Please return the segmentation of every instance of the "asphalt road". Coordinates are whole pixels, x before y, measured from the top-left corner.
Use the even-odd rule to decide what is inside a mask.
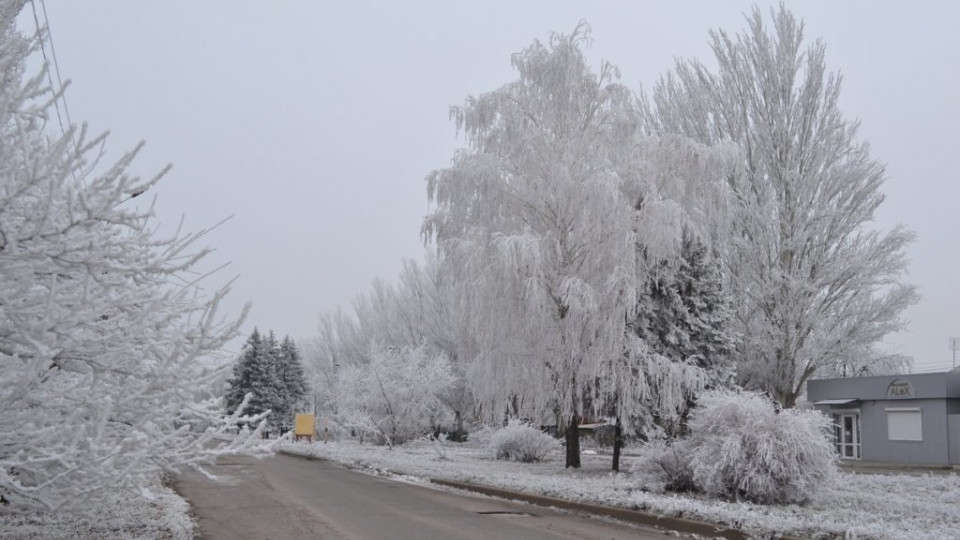
[[[677,536],[668,536],[657,531],[612,523],[598,519],[551,511],[540,507],[454,493],[350,471],[324,461],[314,461],[280,454],[263,460],[241,457],[221,458],[211,472],[222,478],[218,483],[198,473],[181,474],[176,483],[177,490],[190,501],[199,523],[203,539],[326,539],[386,539],[395,540],[462,539],[467,540],[510,539],[612,539],[675,540]]]

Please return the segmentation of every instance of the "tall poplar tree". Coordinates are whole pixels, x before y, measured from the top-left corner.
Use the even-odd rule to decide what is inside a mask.
[[[845,119],[839,108],[841,77],[826,70],[825,47],[819,40],[804,47],[803,27],[782,4],[766,21],[756,7],[748,17],[748,31],[732,36],[721,30],[709,34],[718,67],[712,71],[697,60],[682,60],[655,88],[650,104],[650,129],[659,134],[678,133],[708,144],[731,139],[741,147],[743,173],[730,177],[729,184],[735,194],[733,230],[725,257],[731,289],[738,294],[736,324],[743,338],[738,349],[740,381],[748,387],[766,391],[786,407],[794,406],[811,376],[839,371],[834,366],[862,363],[866,359],[882,360],[886,354],[874,348],[885,336],[904,327],[901,313],[918,299],[914,287],[903,283],[907,263],[905,249],[914,236],[900,227],[882,233],[869,225],[884,197],[880,190],[885,173],[883,164],[871,157],[868,145],[857,137],[858,122]]]

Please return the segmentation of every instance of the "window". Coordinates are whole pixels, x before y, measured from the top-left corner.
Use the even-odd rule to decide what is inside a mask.
[[[922,411],[918,408],[891,408],[886,410],[887,414],[888,434],[888,440],[895,441],[922,441]]]

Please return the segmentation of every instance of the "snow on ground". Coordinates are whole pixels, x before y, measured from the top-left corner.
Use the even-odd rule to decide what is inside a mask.
[[[0,515],[0,537],[5,540],[38,539],[63,540],[81,538],[93,538],[105,540],[152,539],[188,540],[193,538],[195,523],[189,515],[189,503],[167,486],[159,485],[151,489],[150,496],[118,491],[111,494],[110,499],[95,509],[84,513],[59,512],[25,515]]]
[[[767,506],[652,491],[650,479],[634,471],[643,458],[640,454],[624,456],[620,474],[610,473],[610,456],[584,454],[581,470],[564,470],[562,454],[558,453],[547,462],[526,464],[494,460],[491,452],[478,445],[447,443],[442,446],[445,460],[432,442],[412,442],[393,449],[346,440],[331,443],[286,443],[280,448],[287,452],[329,459],[353,468],[387,470],[393,473],[423,478],[439,478],[480,484],[590,503],[606,504],[720,523],[739,528],[757,536],[769,537],[770,533],[783,533],[812,538],[883,539],[937,540],[957,537],[960,530],[960,475],[885,475],[840,473],[835,481],[823,488],[814,501],[805,506]]]

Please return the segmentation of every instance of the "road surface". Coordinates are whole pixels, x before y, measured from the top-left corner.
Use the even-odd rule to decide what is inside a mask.
[[[176,490],[190,501],[200,526],[201,538],[208,540],[227,539],[322,539],[326,540],[383,539],[397,540],[580,539],[612,540],[616,539],[677,540],[658,531],[611,523],[598,519],[551,511],[541,507],[458,494],[350,471],[324,461],[315,461],[280,454],[263,460],[241,457],[221,458],[211,471],[222,478],[217,483],[196,472],[182,475],[177,479]]]

